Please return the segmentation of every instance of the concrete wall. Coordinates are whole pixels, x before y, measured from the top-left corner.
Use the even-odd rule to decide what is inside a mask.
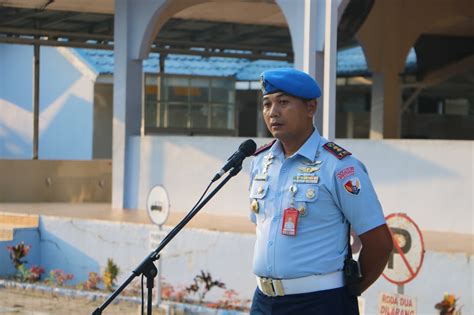
[[[119,283],[125,280],[150,251],[148,247],[150,231],[157,228],[151,225],[120,223],[101,221],[72,219],[52,217],[41,217],[39,230],[40,254],[38,263],[45,267],[47,273],[52,269],[61,269],[75,276],[73,283],[84,281],[90,271],[103,272],[108,258],[112,258],[120,267]],[[163,277],[176,288],[182,288],[192,283],[192,279],[202,270],[210,272],[213,277],[225,283],[227,288],[237,290],[241,299],[250,299],[256,286],[251,270],[251,264],[255,235],[217,232],[185,228],[163,251],[162,267]],[[417,297],[418,315],[435,314],[434,305],[443,296],[444,292],[451,292],[461,298],[460,303],[464,305],[463,314],[470,314],[474,313],[472,280],[474,255],[462,253],[445,253],[427,250],[423,267],[416,279],[405,285],[405,295]],[[366,314],[376,314],[379,292],[396,292],[396,287],[381,277],[363,296],[366,304]],[[209,301],[221,298],[222,291],[214,288],[208,296]],[[31,257],[31,261],[38,259],[38,257]]]
[[[22,158],[27,159],[32,157],[33,145],[33,130],[32,97],[33,76],[32,71],[33,49],[31,46],[18,45],[10,45],[0,44],[0,152],[0,158]]]
[[[474,158],[474,141],[407,140],[389,140],[381,141],[340,139],[336,142],[349,150],[366,165],[386,214],[396,212],[404,212],[414,219],[423,230],[472,234],[473,230]],[[142,138],[133,136],[131,149],[133,153],[132,179],[125,184],[133,199],[134,207],[144,209],[148,192],[154,185],[161,184],[168,190],[172,211],[182,212],[187,211],[193,206],[216,171],[218,171],[228,157],[237,149],[244,138],[211,137],[147,136]],[[243,171],[228,183],[203,211],[216,214],[248,216],[249,212],[247,191],[248,187],[249,158],[244,163]],[[260,138],[255,141],[261,144],[269,140]]]
[[[30,160],[0,160],[0,202],[21,202],[25,203],[38,202],[110,202],[111,196],[111,166],[112,162],[110,160],[76,161]]]
[[[42,217],[40,222],[41,248],[41,265],[48,270],[59,268],[75,275],[74,283],[86,280],[88,272],[93,271],[102,273],[106,265],[108,258],[112,258],[120,267],[119,283],[124,281],[146,256],[151,250],[149,246],[149,232],[158,228],[154,226],[141,224],[116,223],[103,221],[83,220],[49,217]],[[227,284],[229,289],[234,289],[246,298],[250,298],[255,286],[255,281],[250,269],[254,236],[250,235],[230,233],[223,233],[192,229],[184,229],[165,249],[163,253],[162,267],[163,275],[166,281],[173,284],[175,288],[181,288],[191,284],[195,275],[199,274],[201,270],[209,271],[214,279],[218,279]],[[209,298],[219,299],[224,291],[216,290]],[[169,232],[169,227],[164,229]]]
[[[73,56],[62,48],[40,47],[40,103],[39,132],[39,159],[92,159],[93,105],[94,75]],[[33,57],[33,47],[23,45],[10,45],[0,44],[0,158],[21,159],[30,159],[32,155],[33,129],[32,91],[33,81],[32,63]]]

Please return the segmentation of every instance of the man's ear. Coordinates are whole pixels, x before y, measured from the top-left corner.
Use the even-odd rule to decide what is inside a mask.
[[[316,114],[317,106],[317,100],[315,99],[311,100],[306,101],[306,104],[308,113],[308,117],[312,117]]]

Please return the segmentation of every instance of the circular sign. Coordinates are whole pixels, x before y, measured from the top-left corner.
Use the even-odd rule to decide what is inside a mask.
[[[153,187],[150,191],[148,195],[146,207],[148,215],[150,219],[153,223],[157,225],[161,225],[165,223],[169,215],[169,211],[170,207],[169,203],[168,194],[163,186],[158,185],[158,186]]]
[[[418,274],[423,262],[425,252],[423,238],[421,233],[416,223],[405,214],[401,213],[394,213],[386,217],[387,224],[391,232],[393,241],[394,249],[390,255],[389,260],[383,274],[384,278],[393,283],[398,285],[402,285],[414,279]]]

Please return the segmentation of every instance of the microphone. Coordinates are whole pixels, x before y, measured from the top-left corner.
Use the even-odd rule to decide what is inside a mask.
[[[252,155],[256,150],[256,144],[253,140],[249,139],[241,144],[236,152],[231,155],[224,166],[220,170],[214,177],[211,182],[213,182],[217,180],[224,174],[232,168],[240,166],[245,158]]]

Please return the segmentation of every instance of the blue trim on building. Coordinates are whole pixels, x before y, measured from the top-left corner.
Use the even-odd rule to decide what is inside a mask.
[[[293,67],[292,63],[281,61],[259,60],[252,61],[247,59],[220,57],[206,57],[191,55],[180,55],[170,54],[166,56],[165,67],[165,72],[172,74],[197,75],[200,76],[234,76],[239,81],[258,81],[260,73],[271,68],[288,67]],[[337,76],[366,76],[370,75],[362,48],[359,46],[338,51],[337,56]],[[94,70],[101,74],[113,74],[114,60],[113,51],[86,49],[74,49]],[[159,53],[150,53],[149,58],[144,61],[144,73],[159,73]],[[405,73],[413,73],[416,69],[416,63],[417,63],[415,51],[411,49],[407,57]]]

